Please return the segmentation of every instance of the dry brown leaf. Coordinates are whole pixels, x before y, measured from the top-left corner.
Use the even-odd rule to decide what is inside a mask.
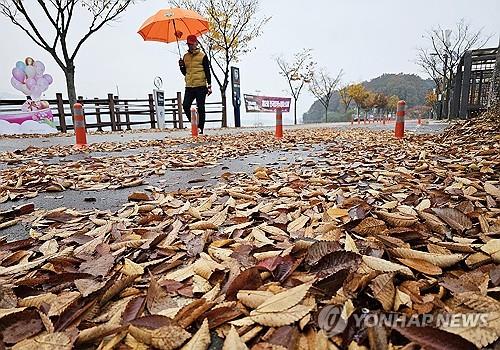
[[[13,346],[11,350],[70,350],[73,348],[71,340],[69,336],[61,332],[51,333],[39,335],[33,338],[27,339]]]
[[[455,264],[464,259],[465,256],[461,254],[447,254],[449,255],[441,254],[437,254],[424,252],[411,249],[407,248],[395,248],[391,250],[400,258],[414,259],[418,259],[423,260],[429,263],[437,266],[441,268],[449,267]]]
[[[271,297],[265,302],[259,305],[256,310],[261,313],[280,312],[290,308],[296,305],[304,298],[311,286],[311,283],[305,283],[285,291],[277,294]]]
[[[387,260],[371,256],[362,255],[362,259],[365,264],[372,269],[377,271],[388,272],[399,272],[406,275],[413,277],[413,273],[408,267],[398,264],[391,262]]]
[[[271,292],[267,291],[249,290],[240,290],[237,294],[237,299],[241,301],[244,305],[254,309],[258,307],[271,297],[275,295]]]
[[[128,276],[137,275],[142,276],[144,273],[144,268],[140,265],[134,262],[127,258],[125,258],[123,266],[121,270],[124,274]]]
[[[309,313],[312,309],[312,307],[299,304],[292,307],[288,309],[277,312],[268,312],[264,313],[258,312],[258,309],[251,312],[250,317],[253,321],[262,325],[272,327],[278,327],[288,325],[300,320]]]
[[[353,232],[357,233],[364,236],[370,235],[374,235],[383,233],[387,228],[384,221],[376,219],[372,217],[368,217],[364,219],[353,229]]]
[[[489,194],[494,197],[500,198],[500,188],[499,188],[492,184],[488,182],[485,182],[484,184],[484,188],[485,192]]]
[[[496,263],[500,263],[500,239],[491,239],[485,244],[481,247],[481,250],[486,253],[489,254]]]
[[[395,289],[393,281],[393,276],[390,274],[382,274],[373,279],[373,280],[370,284],[374,297],[381,303],[385,311],[390,311],[393,309],[395,294]]]
[[[472,228],[472,223],[470,219],[463,213],[459,210],[455,208],[433,208],[432,211],[441,219],[445,222],[451,227],[460,232],[462,232],[468,229]]]
[[[238,333],[234,327],[235,326],[231,326],[231,328],[225,340],[223,345],[222,350],[248,350],[248,348],[245,344],[241,339]]]
[[[290,233],[293,233],[298,231],[302,229],[309,220],[310,219],[309,217],[305,215],[301,215],[296,219],[290,223],[289,223],[287,227],[287,231]]]
[[[442,270],[440,267],[421,259],[403,258],[399,258],[398,260],[403,264],[415,270],[423,273],[429,275],[440,275],[442,274]]]
[[[186,343],[180,350],[204,350],[208,349],[208,348],[211,343],[211,338],[207,319],[204,319],[203,323],[198,330],[192,337],[187,344]]]
[[[414,225],[418,220],[416,217],[408,215],[404,215],[399,213],[391,213],[383,211],[377,211],[376,214],[389,224],[396,227],[408,227]]]

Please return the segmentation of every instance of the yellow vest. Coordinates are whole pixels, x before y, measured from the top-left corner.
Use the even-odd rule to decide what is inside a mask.
[[[185,79],[186,87],[195,87],[206,86],[207,82],[202,62],[205,54],[199,50],[197,50],[193,53],[187,52],[184,56],[183,60],[184,60],[186,71]]]

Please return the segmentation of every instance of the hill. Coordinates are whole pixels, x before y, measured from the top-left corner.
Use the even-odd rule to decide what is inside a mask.
[[[369,81],[361,82],[365,88],[374,92],[379,92],[388,96],[395,95],[402,99],[406,100],[408,108],[425,105],[425,97],[428,91],[434,88],[434,82],[430,79],[425,80],[414,74],[406,74],[400,73],[398,74],[384,74]],[[344,114],[344,107],[341,102],[338,92],[335,92],[330,102],[328,113],[328,121],[338,121],[347,120]],[[312,123],[324,121],[324,109],[319,101],[315,101],[307,112],[303,114],[303,119],[304,123]],[[354,102],[350,107],[354,109]]]

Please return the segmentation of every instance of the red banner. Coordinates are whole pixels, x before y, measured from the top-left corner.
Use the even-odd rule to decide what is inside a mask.
[[[264,96],[250,95],[244,94],[244,98],[246,111],[248,113],[268,112],[273,113],[279,108],[284,112],[289,112],[290,110],[291,98],[276,97]]]

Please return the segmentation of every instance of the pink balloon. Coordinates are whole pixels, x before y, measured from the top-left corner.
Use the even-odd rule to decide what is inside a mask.
[[[14,68],[12,71],[12,74],[14,78],[18,81],[22,83],[24,82],[26,76],[24,72],[18,68]]]
[[[33,78],[28,78],[26,81],[26,85],[30,90],[37,85],[37,81]]]
[[[44,74],[43,77],[49,84],[49,85],[53,83],[53,79],[51,75],[49,74]]]

